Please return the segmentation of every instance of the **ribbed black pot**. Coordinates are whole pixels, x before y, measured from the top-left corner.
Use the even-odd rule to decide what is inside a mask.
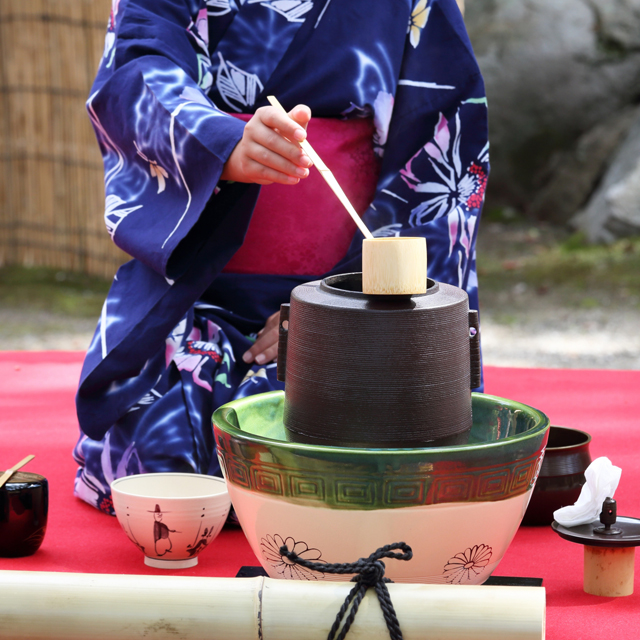
[[[372,296],[363,294],[361,273],[351,273],[297,286],[292,292],[290,305],[282,305],[277,377],[285,382],[284,424],[291,440],[326,445],[396,447],[434,446],[464,442],[471,427],[471,389],[479,385],[480,365],[477,313],[469,310],[467,294],[459,288],[429,280],[426,294],[411,296]]]

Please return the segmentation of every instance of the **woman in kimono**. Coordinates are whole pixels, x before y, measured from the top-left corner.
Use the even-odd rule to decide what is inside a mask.
[[[487,109],[483,83],[455,0],[136,0],[113,0],[105,51],[87,106],[104,159],[106,196],[105,223],[113,241],[134,258],[118,269],[85,360],[77,397],[77,410],[82,433],[73,454],[79,465],[75,495],[108,513],[113,513],[109,485],[118,476],[145,472],[178,471],[220,474],[210,421],[213,409],[233,399],[279,388],[274,361],[277,312],[296,285],[331,274],[360,271],[362,235],[295,143],[307,130],[309,141],[337,177],[374,236],[422,236],[427,239],[430,278],[466,289],[472,308],[477,308],[475,243],[488,172]],[[291,114],[287,119],[267,104],[267,95],[275,95]]]

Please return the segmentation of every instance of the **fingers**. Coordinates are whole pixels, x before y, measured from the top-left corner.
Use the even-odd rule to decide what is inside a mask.
[[[297,167],[294,169],[289,169],[290,165],[283,163],[278,159],[265,154],[260,156],[262,160],[256,160],[250,157],[245,158],[243,165],[244,172],[252,177],[251,181],[260,184],[264,184],[277,183],[290,185],[297,184],[301,178],[307,177],[308,173],[308,169],[301,169]]]
[[[311,116],[310,109],[304,105],[297,105],[287,116],[278,109],[272,106],[262,107],[256,110],[255,116],[269,128],[277,130],[283,136],[291,141],[300,142],[306,139],[306,126]],[[295,116],[295,120],[288,116]]]
[[[251,141],[299,166],[308,168],[310,165],[310,160],[299,145],[282,136],[279,130],[272,129],[262,123],[256,123],[255,127],[249,132]]]
[[[259,337],[255,344],[243,355],[243,361],[249,364],[254,362],[258,364],[263,364],[274,361],[277,357],[278,345],[278,331],[274,330],[266,333]]]
[[[267,171],[263,177],[270,180],[274,180],[274,171],[298,179],[308,177],[311,161],[298,145],[287,140],[270,128],[260,123],[247,125],[245,147],[247,159],[272,171]],[[257,171],[258,167],[251,165],[248,170]]]
[[[305,129],[290,118],[281,113],[273,107],[263,107],[257,111],[255,115],[245,127],[246,140],[258,146],[253,148],[253,152],[264,154],[265,150],[273,152],[276,156],[280,156],[297,167],[306,168],[311,167],[311,162],[299,145],[295,140],[307,135]],[[306,117],[310,112],[301,109],[300,120],[305,124],[309,121]],[[261,162],[264,158],[253,156],[257,160]]]
[[[289,116],[299,124],[306,130],[308,124],[311,118],[311,111],[309,107],[305,105],[298,105],[289,112]]]
[[[277,357],[278,350],[277,341],[276,344],[268,347],[267,349],[256,355],[255,360],[254,358],[255,363],[262,365],[268,363],[275,361]]]
[[[263,364],[274,361],[277,356],[279,336],[279,311],[268,318],[264,328],[258,334],[258,338],[254,344],[243,356],[243,361],[249,364],[255,362],[258,364]]]
[[[221,178],[225,180],[231,180],[239,182],[250,182],[260,184],[269,184],[275,182],[288,185],[297,184],[301,178],[308,176],[308,168],[300,166],[260,144],[250,135],[245,135],[233,151],[224,167]],[[297,149],[296,153],[299,159],[301,156],[301,150]]]
[[[264,184],[276,183],[292,185],[297,183],[308,176],[312,162],[297,143],[306,137],[305,129],[311,116],[311,110],[305,105],[299,105],[290,111],[291,118],[274,107],[260,107],[245,127],[243,136],[225,164],[221,179]]]

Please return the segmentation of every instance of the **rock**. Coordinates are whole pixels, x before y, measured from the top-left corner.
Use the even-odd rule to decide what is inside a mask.
[[[489,184],[488,205],[510,205],[526,211],[536,197],[541,173],[546,172],[555,153],[570,151],[581,136],[635,102],[640,92],[640,0],[467,0],[465,20],[476,55],[485,79],[489,106],[492,174]],[[607,154],[605,149],[594,153],[600,157]],[[591,176],[597,175],[598,170],[591,170]]]
[[[602,45],[611,49],[628,50],[640,50],[640,31],[638,27],[640,23],[640,8],[637,3],[632,0],[607,0],[603,2],[595,0],[588,0],[597,16],[599,36]]]
[[[575,145],[568,151],[561,151],[553,154],[545,172],[540,178],[538,189],[528,210],[529,214],[536,219],[556,224],[566,225],[587,201],[608,166],[609,162],[617,147],[624,139],[635,120],[640,114],[638,107],[629,107],[611,116],[579,137]]]
[[[640,235],[640,115],[638,115],[626,139],[616,152],[608,170],[605,174],[601,183],[582,212],[573,218],[571,222],[574,227],[584,232],[591,242],[611,242],[621,237]]]

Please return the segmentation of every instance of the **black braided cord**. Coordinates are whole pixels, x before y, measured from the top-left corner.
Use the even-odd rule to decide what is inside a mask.
[[[399,542],[383,546],[366,558],[361,558],[353,563],[342,563],[328,564],[311,562],[300,557],[285,545],[280,548],[280,554],[292,562],[308,569],[325,573],[336,574],[356,574],[351,581],[356,583],[348,595],[338,613],[328,636],[328,640],[344,640],[355,618],[359,606],[367,590],[371,587],[375,589],[391,639],[392,640],[403,640],[401,629],[386,584],[394,581],[384,577],[385,565],[380,558],[389,558],[408,561],[413,557],[412,548],[404,542]],[[394,553],[395,549],[400,549],[403,553]],[[341,623],[343,627],[338,634]]]

